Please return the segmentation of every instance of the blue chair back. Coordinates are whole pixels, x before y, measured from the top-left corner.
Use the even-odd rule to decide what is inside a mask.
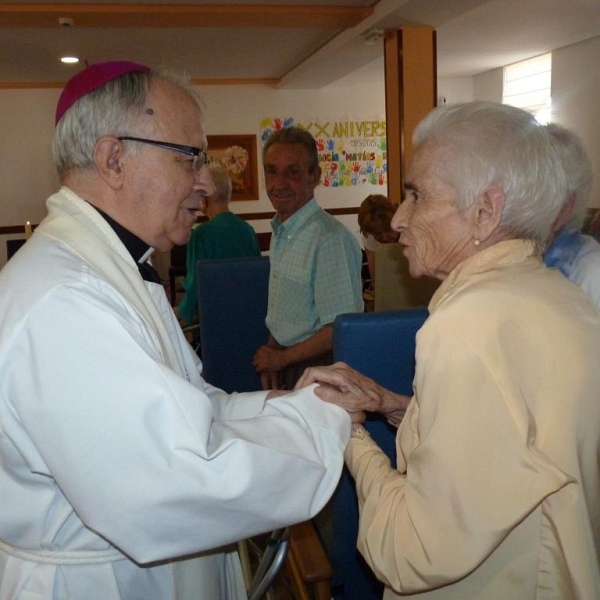
[[[228,392],[261,390],[260,377],[253,367],[252,360],[258,348],[267,342],[269,334],[265,324],[268,300],[269,259],[265,256],[228,259],[200,260],[196,265],[197,275],[200,349],[203,365],[203,376],[207,382]]]
[[[426,309],[407,309],[403,310],[340,315],[334,322],[334,359],[346,363],[386,388],[405,395],[411,395],[415,366],[415,336],[429,314]],[[329,550],[334,572],[332,589],[335,600],[382,600],[383,586],[376,578],[356,548],[358,529],[358,506],[353,479],[345,467],[333,500],[333,541]],[[395,464],[395,443],[396,431],[381,416],[370,414],[365,425],[372,437]]]

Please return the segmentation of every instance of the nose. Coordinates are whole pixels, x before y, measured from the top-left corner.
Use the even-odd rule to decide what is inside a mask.
[[[268,187],[271,189],[277,189],[286,188],[288,185],[288,179],[284,171],[280,172],[279,171],[275,172],[270,172],[264,176]]]
[[[410,201],[405,200],[401,202],[392,218],[391,223],[391,228],[396,231],[400,232],[407,227],[410,218],[410,214],[412,214],[412,210],[409,205],[411,204]]]
[[[213,195],[215,191],[215,187],[208,165],[204,164],[199,171],[194,173],[194,190],[199,191],[199,190],[203,191],[205,196],[209,196]]]

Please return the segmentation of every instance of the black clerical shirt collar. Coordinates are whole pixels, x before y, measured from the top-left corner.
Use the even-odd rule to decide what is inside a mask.
[[[150,246],[127,229],[117,222],[104,212],[96,207],[94,207],[111,227],[124,245],[136,263],[143,279],[149,281],[156,283],[161,283],[160,277],[152,265],[147,262],[154,251],[154,248]]]

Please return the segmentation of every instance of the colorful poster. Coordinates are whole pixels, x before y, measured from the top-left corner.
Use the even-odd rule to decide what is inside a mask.
[[[319,119],[300,121],[290,117],[267,117],[262,119],[260,136],[262,145],[272,132],[287,126],[296,125],[309,131],[316,139],[319,152],[320,165],[322,169],[322,185],[329,187],[354,186],[367,184],[380,185],[387,185],[387,161],[386,124],[385,120],[347,120],[339,121]]]

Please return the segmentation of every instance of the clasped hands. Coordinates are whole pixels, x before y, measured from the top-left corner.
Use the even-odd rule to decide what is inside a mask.
[[[410,397],[394,393],[384,388],[371,379],[363,375],[342,362],[338,362],[330,366],[324,367],[313,367],[306,369],[294,388],[296,389],[315,383],[320,385],[315,389],[315,394],[324,401],[335,404],[346,410],[352,419],[353,427],[365,422],[366,412],[380,412],[392,421],[396,421],[395,416],[403,414],[411,399]]]

